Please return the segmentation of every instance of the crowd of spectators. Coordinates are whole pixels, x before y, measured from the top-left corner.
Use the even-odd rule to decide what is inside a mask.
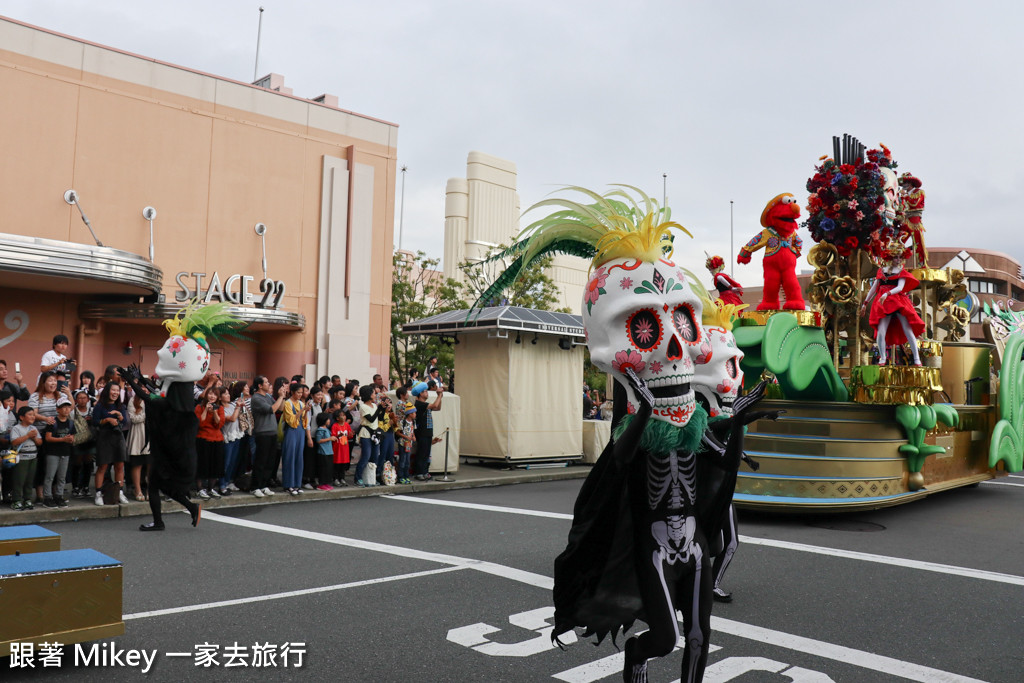
[[[227,385],[214,371],[195,384],[196,415],[199,421],[194,496],[204,500],[245,493],[261,498],[278,494],[297,496],[308,490],[328,491],[338,487],[412,484],[412,480],[429,481],[430,446],[441,439],[433,437],[433,412],[440,410],[445,389],[434,361],[423,372],[428,381],[420,381],[414,370],[405,384],[394,382],[390,393],[379,374],[364,386],[358,380],[324,376],[309,385],[302,375],[274,379],[259,374],[251,384],[240,380]],[[32,509],[37,503],[47,507],[66,507],[70,498],[92,499],[97,506],[147,500],[148,446],[145,404],[120,377],[117,366],[108,366],[100,378],[88,370],[77,374],[77,388],[70,387],[76,363],[66,356],[68,339],[58,334],[41,361],[35,391],[30,392],[17,365],[11,382],[6,362],[0,359],[0,447],[4,453],[0,482],[3,500],[15,510]]]

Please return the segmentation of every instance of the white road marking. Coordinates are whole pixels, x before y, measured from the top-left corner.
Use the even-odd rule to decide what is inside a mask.
[[[989,484],[1009,486],[1020,487],[1024,487],[1024,484],[1018,483],[1000,481],[992,480],[987,480],[980,483]]]
[[[624,651],[618,651],[616,653],[553,675],[553,678],[571,683],[591,683],[621,673],[624,663]],[[723,648],[714,644],[709,644],[708,650],[709,654],[717,651]],[[680,649],[685,645],[681,637],[673,651]],[[637,636],[647,631],[641,630],[633,634]]]
[[[1024,576],[1014,575],[969,568],[847,550],[838,549],[792,542],[739,535],[740,543],[784,549],[868,562],[983,580],[1024,586]],[[382,498],[402,501],[474,509],[511,514],[521,514],[559,519],[572,519],[571,515],[541,511],[450,501],[434,498],[424,498],[396,495]]]
[[[559,519],[572,520],[573,516],[570,514],[549,512],[499,506],[455,501],[432,498],[425,498],[402,495],[382,496],[384,499],[437,505],[494,512]]]
[[[821,641],[712,616],[712,628],[714,632],[725,633],[742,638],[753,640],[779,647],[833,660],[915,681],[927,683],[985,683],[976,679],[879,655]]]
[[[712,616],[712,630],[857,666],[868,669],[885,672],[911,680],[932,683],[984,683],[975,679],[867,652]],[[553,578],[494,563],[343,537],[225,516],[207,512],[203,520],[217,522],[312,540],[435,562],[477,570],[550,591],[553,586]]]
[[[212,521],[237,526],[355,548],[472,569],[486,573],[549,589],[553,588],[553,579],[531,572],[479,560],[451,555],[431,552],[311,531],[226,516],[211,512],[203,512],[203,522]]]
[[[467,569],[463,566],[450,566],[432,570],[428,570],[392,576],[312,588],[244,598],[234,599],[130,614],[122,616],[123,620],[140,619],[224,607],[302,596],[397,581]]]

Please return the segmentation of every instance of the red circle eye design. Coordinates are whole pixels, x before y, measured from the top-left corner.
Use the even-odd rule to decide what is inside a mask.
[[[658,347],[661,341],[663,334],[661,323],[658,315],[654,309],[641,309],[631,314],[627,321],[627,331],[630,341],[635,348],[642,352],[648,352]]]
[[[726,368],[727,372],[732,379],[736,379],[739,373],[737,359],[734,357],[728,359],[726,363]]]
[[[700,340],[700,328],[695,319],[693,308],[688,304],[682,304],[674,308],[672,315],[673,324],[683,341],[689,344],[697,344]]]

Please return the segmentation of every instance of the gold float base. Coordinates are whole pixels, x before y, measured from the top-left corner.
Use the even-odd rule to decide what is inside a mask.
[[[850,394],[853,401],[859,403],[896,405],[901,404],[918,405],[931,404],[936,393],[943,391],[941,369],[928,367],[896,366],[871,366],[857,366],[851,369],[850,380]]]
[[[822,316],[820,312],[814,311],[780,310],[752,311],[745,310],[740,313],[740,317],[737,323],[742,326],[765,326],[770,318],[775,315],[790,315],[796,318],[798,325],[808,327],[822,327]]]

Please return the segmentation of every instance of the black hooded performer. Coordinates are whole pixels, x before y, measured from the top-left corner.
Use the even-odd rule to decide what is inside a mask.
[[[702,680],[708,652],[713,583],[709,539],[720,539],[735,485],[745,423],[770,415],[750,410],[763,393],[763,386],[736,400],[733,417],[720,420],[708,431],[707,412],[697,405],[691,384],[696,364],[705,363],[710,353],[702,321],[703,297],[698,294],[699,279],[672,261],[672,228],[686,230],[668,219],[669,211],[637,189],[623,186],[603,195],[573,187],[593,202],[585,204],[561,198],[547,199],[536,206],[557,206],[560,210],[527,226],[520,241],[491,258],[511,258],[510,266],[477,302],[486,305],[517,278],[534,258],[558,252],[593,258],[583,301],[583,323],[593,364],[615,377],[622,390],[616,402],[617,417],[627,413],[613,429],[613,437],[581,488],[566,549],[555,561],[553,639],[579,626],[600,640],[628,630],[637,618],[649,624],[649,631],[626,642],[624,681],[646,682],[647,660],[670,653],[679,640],[677,609],[683,613],[685,636],[682,680],[691,683]]]
[[[202,508],[187,497],[196,476],[196,442],[199,420],[195,412],[194,383],[204,377],[209,369],[210,357],[209,340],[238,335],[244,324],[227,311],[227,304],[198,305],[193,302],[172,319],[163,321],[171,336],[159,351],[156,371],[159,387],[154,387],[145,380],[136,365],[119,371],[138,396],[142,397],[146,405],[146,431],[150,447],[148,484],[149,500],[153,521],[139,526],[141,531],[159,531],[165,528],[161,511],[161,492],[185,507],[190,514],[193,528],[199,521]]]

